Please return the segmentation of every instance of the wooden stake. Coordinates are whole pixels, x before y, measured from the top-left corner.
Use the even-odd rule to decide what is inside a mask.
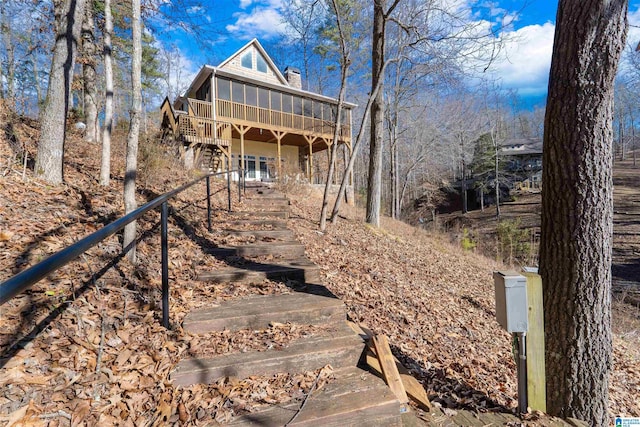
[[[405,389],[389,346],[388,339],[385,335],[375,335],[372,339],[380,364],[382,374],[384,379],[401,404],[405,404],[409,401]]]
[[[529,325],[526,338],[527,352],[527,376],[528,406],[533,410],[538,410],[546,413],[545,355],[544,330],[543,294],[542,285],[542,279],[538,274],[525,272],[523,275],[527,280],[528,320]]]

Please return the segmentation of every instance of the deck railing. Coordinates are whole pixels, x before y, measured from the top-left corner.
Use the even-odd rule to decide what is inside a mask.
[[[212,144],[222,146],[230,146],[232,135],[231,132],[232,128],[230,123],[218,121],[208,118],[184,114],[178,115],[178,133],[187,141],[191,143],[202,144]]]
[[[258,124],[276,130],[301,131],[329,138],[333,137],[335,125],[334,121],[308,117],[302,115],[278,111],[226,100],[216,100],[216,115],[218,119],[231,122],[238,121],[248,124]],[[210,102],[188,99],[194,113],[200,119],[209,119],[212,110]],[[341,126],[340,140],[347,141],[351,136],[351,130],[348,122]]]
[[[212,104],[213,103],[194,99],[187,99],[192,109],[194,114],[199,117],[204,118],[213,119],[212,108]]]

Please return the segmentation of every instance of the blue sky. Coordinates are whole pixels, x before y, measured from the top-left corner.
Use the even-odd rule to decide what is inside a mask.
[[[498,81],[504,89],[515,89],[528,106],[544,101],[546,92],[551,56],[557,4],[557,0],[483,0],[479,2],[470,0],[441,0],[447,3],[466,5],[472,3],[482,5],[483,14],[472,18],[479,20],[488,20],[494,22],[506,19],[510,24],[500,32],[505,41],[501,57],[496,61],[488,72]],[[220,33],[210,40],[212,47],[208,52],[200,50],[194,43],[186,43],[185,39],[174,33],[175,41],[184,55],[185,75],[195,73],[205,62],[214,65],[231,54],[250,39],[257,37],[263,44],[275,41],[286,31],[281,16],[284,0],[204,0],[202,9],[196,12],[214,24]],[[640,23],[639,3],[631,3],[630,10],[630,20],[632,24]],[[640,40],[640,30],[632,28],[629,39],[633,44]]]

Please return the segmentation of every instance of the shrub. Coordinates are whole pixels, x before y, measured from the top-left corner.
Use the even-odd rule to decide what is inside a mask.
[[[505,220],[499,222],[496,229],[498,242],[497,249],[499,259],[508,264],[513,265],[515,261],[526,262],[530,254],[531,245],[530,244],[530,230],[521,228],[521,221],[519,218],[514,220]]]

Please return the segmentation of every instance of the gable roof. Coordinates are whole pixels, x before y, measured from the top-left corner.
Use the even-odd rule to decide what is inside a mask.
[[[257,39],[258,38],[254,38],[217,66],[218,69],[223,69],[234,60],[238,57],[242,55],[246,50],[253,46],[262,57],[266,60],[268,66],[282,85],[289,86],[289,83],[283,75]]]
[[[217,66],[203,65],[197,74],[193,79],[188,89],[184,92],[183,96],[188,97],[191,92],[204,83],[205,80],[213,75],[218,75],[236,80],[248,82],[257,86],[270,88],[296,95],[324,101],[335,104],[337,103],[337,99],[320,94],[296,88],[291,86],[275,64],[268,55],[258,40],[254,38]],[[237,69],[231,69],[225,66],[230,64],[232,61],[240,56],[251,46],[254,46],[258,53],[261,54],[271,69],[277,83],[256,79],[255,75],[239,74]],[[343,105],[347,108],[356,108],[357,104],[345,101]],[[174,108],[178,109],[181,102],[180,96],[174,102]]]

